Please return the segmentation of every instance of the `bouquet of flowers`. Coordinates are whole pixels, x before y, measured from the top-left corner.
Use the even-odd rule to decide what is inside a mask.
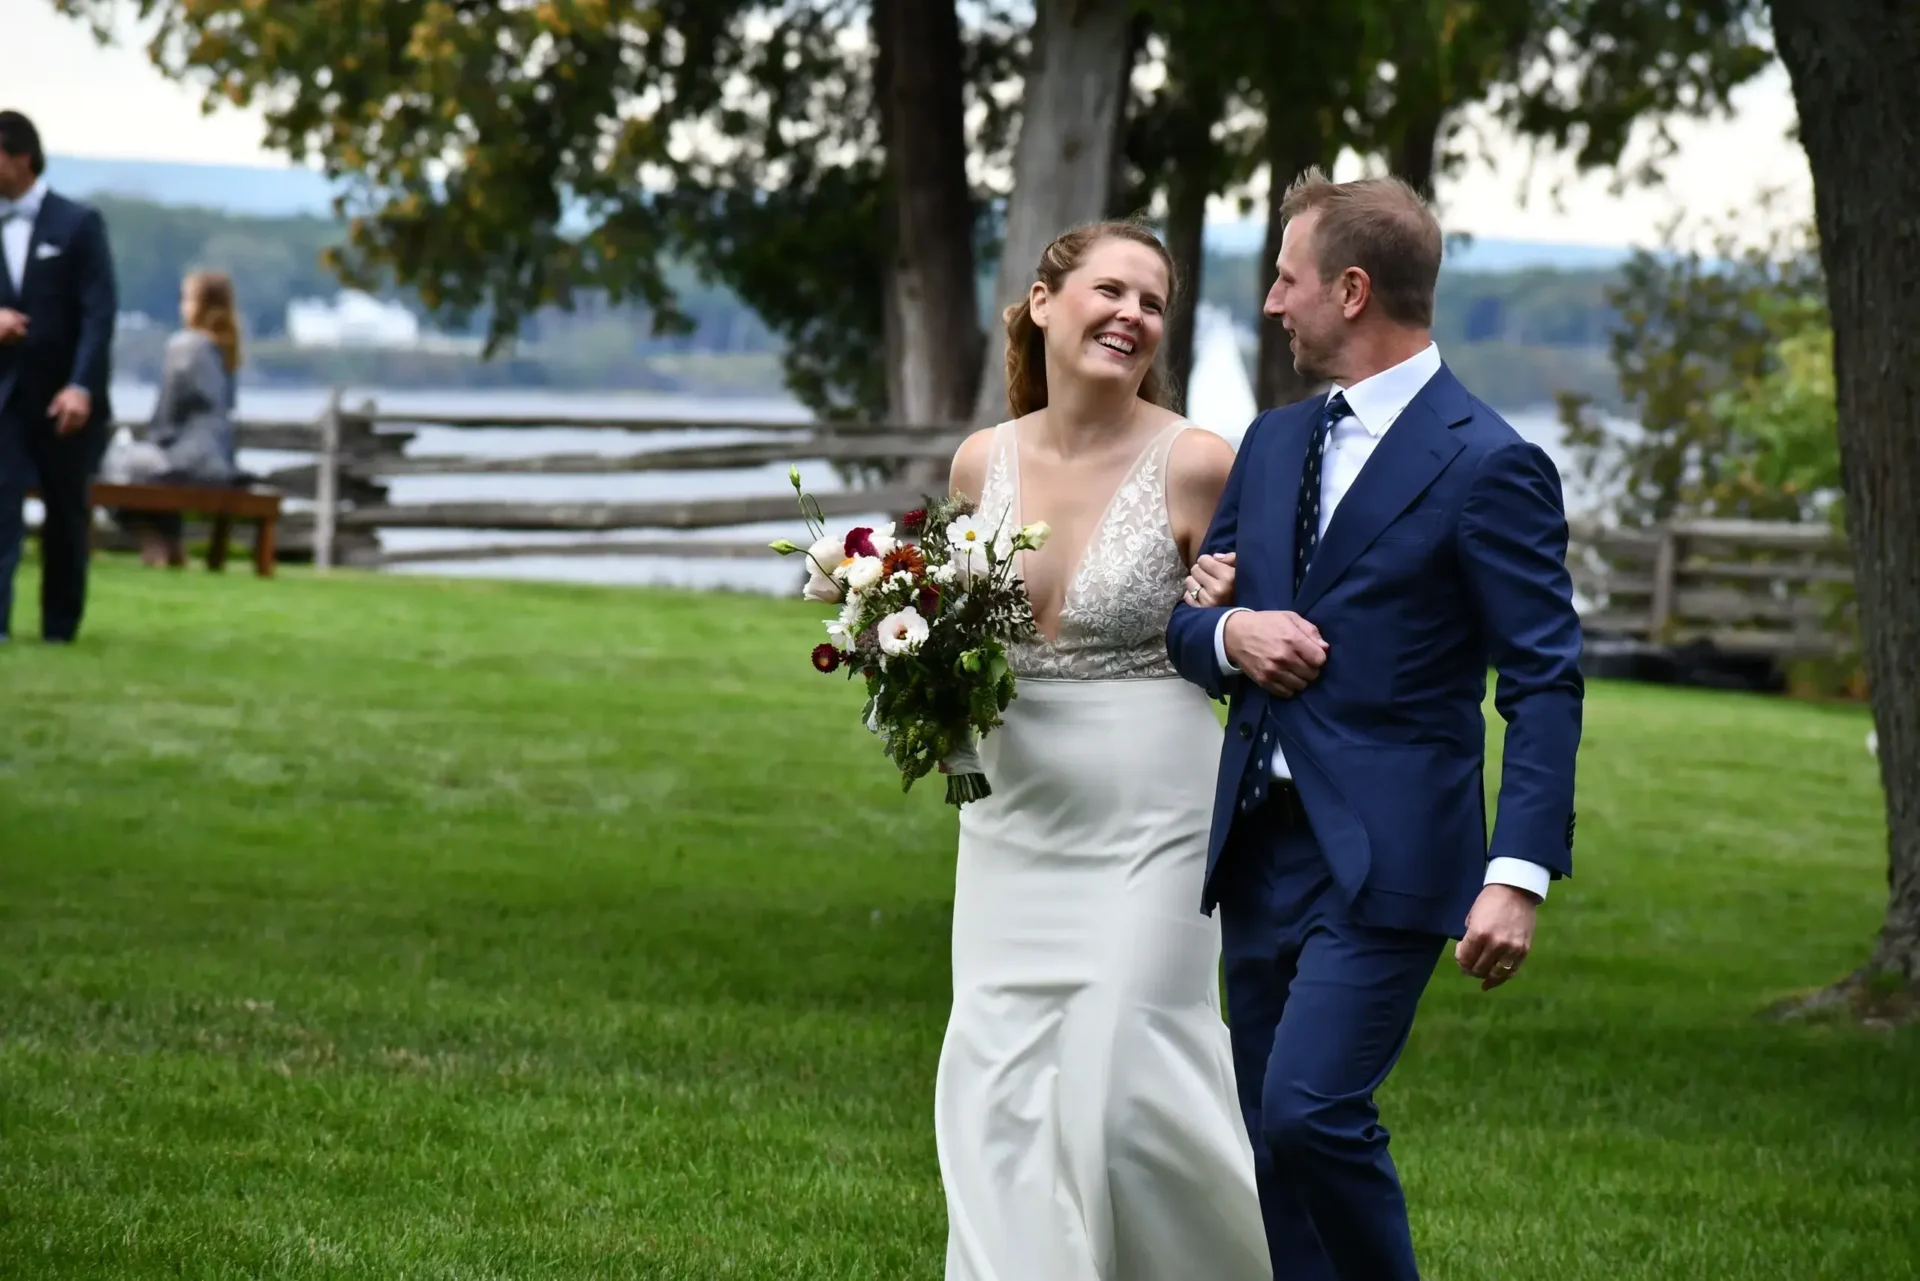
[[[812,650],[813,666],[825,674],[845,669],[864,678],[867,698],[863,719],[900,771],[903,791],[939,765],[947,772],[946,801],[958,807],[992,792],[973,749],[979,737],[998,725],[1016,690],[1005,645],[1035,633],[1029,601],[1015,568],[1017,552],[1042,547],[1050,531],[1044,523],[1019,528],[983,527],[973,504],[958,499],[934,500],[893,524],[828,533],[816,501],[803,490],[797,467],[789,474],[811,537],[807,548],[783,539],[770,544],[781,555],[804,554],[809,568],[804,598],[840,606],[838,616],[826,623],[828,640]]]

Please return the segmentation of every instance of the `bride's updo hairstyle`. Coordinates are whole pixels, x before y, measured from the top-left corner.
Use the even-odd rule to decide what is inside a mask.
[[[1024,298],[1003,312],[1007,336],[1005,358],[1008,405],[1015,420],[1048,405],[1045,353],[1045,333],[1033,320],[1028,299]],[[1056,292],[1096,245],[1111,239],[1131,241],[1151,248],[1165,265],[1169,284],[1169,304],[1178,287],[1175,265],[1164,245],[1150,230],[1132,221],[1101,221],[1074,228],[1056,238],[1042,254],[1035,278],[1051,292]],[[1157,406],[1172,408],[1169,381],[1156,355],[1140,386],[1138,397]]]

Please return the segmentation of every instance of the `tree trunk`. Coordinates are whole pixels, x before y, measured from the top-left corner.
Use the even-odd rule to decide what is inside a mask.
[[[1334,156],[1318,111],[1309,105],[1303,107],[1286,86],[1271,86],[1266,96],[1268,103],[1288,105],[1269,106],[1266,149],[1269,174],[1269,215],[1263,255],[1258,267],[1262,300],[1274,284],[1284,228],[1279,209],[1287,188],[1298,174],[1315,164],[1330,170]],[[1277,321],[1262,318],[1255,374],[1255,395],[1261,409],[1280,407],[1305,398],[1317,388],[1295,370],[1288,334]]]
[[[1125,219],[1144,212],[1135,203],[1135,186],[1129,172],[1129,130],[1134,106],[1131,73],[1146,47],[1153,28],[1151,15],[1141,10],[1129,23],[1126,50],[1117,69],[1119,102],[1113,114],[1112,153],[1109,165],[1109,191],[1104,216],[1114,219]]]
[[[1799,106],[1800,134],[1814,179],[1815,211],[1832,315],[1840,449],[1865,662],[1876,724],[1889,836],[1889,910],[1875,952],[1851,986],[1873,990],[1866,980],[1890,975],[1920,985],[1920,394],[1920,145],[1920,6],[1905,0],[1834,4],[1829,0],[1772,0],[1773,30]]]
[[[1441,134],[1445,124],[1445,110],[1436,102],[1409,111],[1391,149],[1389,161],[1393,175],[1408,183],[1429,203],[1434,199],[1436,172]]]
[[[1178,275],[1178,289],[1168,310],[1163,337],[1165,361],[1176,412],[1184,413],[1188,398],[1188,386],[1194,364],[1197,310],[1203,283],[1204,259],[1204,224],[1210,185],[1197,173],[1180,172],[1171,179],[1168,195],[1167,245]]]
[[[1023,94],[1023,117],[1014,159],[1014,177],[994,295],[994,313],[1026,296],[1041,254],[1056,236],[1073,226],[1102,218],[1112,190],[1113,141],[1129,44],[1129,7],[1111,0],[1039,0]],[[986,359],[974,408],[976,422],[987,424],[1003,420],[1007,411],[1004,363],[998,359]]]
[[[876,0],[873,11],[877,51],[875,69],[888,176],[890,234],[886,304],[889,409],[893,421],[916,426],[961,423],[968,420],[979,379],[985,340],[978,323],[974,250],[975,208],[966,173],[967,149],[963,116],[962,44],[953,0]]]
[[[1181,98],[1170,126],[1170,151],[1175,160],[1170,167],[1167,189],[1166,243],[1179,278],[1178,289],[1167,314],[1163,342],[1165,360],[1177,412],[1184,412],[1195,353],[1196,314],[1203,284],[1205,219],[1208,202],[1218,183],[1219,155],[1212,131],[1225,107],[1220,85],[1204,77],[1192,77],[1179,87]]]

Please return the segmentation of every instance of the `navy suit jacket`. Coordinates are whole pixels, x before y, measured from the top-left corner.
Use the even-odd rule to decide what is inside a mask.
[[[1215,800],[1203,911],[1217,904],[1216,870],[1236,818],[1235,801],[1262,715],[1269,710],[1313,830],[1339,886],[1361,922],[1459,937],[1490,857],[1513,856],[1545,866],[1555,879],[1571,874],[1576,753],[1582,724],[1581,628],[1565,563],[1568,535],[1558,471],[1549,458],[1475,397],[1443,365],[1385,433],[1330,520],[1297,596],[1292,585],[1297,494],[1308,442],[1324,396],[1260,415],[1244,437],[1203,550],[1236,555],[1235,604],[1257,610],[1293,610],[1318,627],[1330,650],[1319,678],[1295,698],[1274,698],[1246,678],[1219,670],[1214,635],[1225,610],[1180,603],[1168,623],[1169,654],[1182,675],[1231,705]],[[1489,846],[1484,791],[1488,667],[1498,670],[1495,704],[1507,723],[1497,821]]]
[[[117,311],[117,291],[104,221],[96,210],[49,190],[44,196],[33,227],[22,285],[16,293],[9,271],[0,267],[0,307],[21,311],[29,317],[28,335],[20,342],[0,345],[0,422],[9,419],[33,427],[45,427],[47,410],[55,395],[70,384],[89,391],[94,425],[110,421],[111,351]]]

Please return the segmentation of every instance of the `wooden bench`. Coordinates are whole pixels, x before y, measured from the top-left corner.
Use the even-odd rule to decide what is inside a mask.
[[[277,563],[276,528],[281,513],[282,497],[278,492],[251,488],[165,484],[121,484],[94,482],[90,498],[95,507],[159,514],[198,515],[212,519],[207,559],[208,570],[219,571],[225,568],[233,522],[250,522],[255,529],[253,562],[257,576],[272,577]]]

